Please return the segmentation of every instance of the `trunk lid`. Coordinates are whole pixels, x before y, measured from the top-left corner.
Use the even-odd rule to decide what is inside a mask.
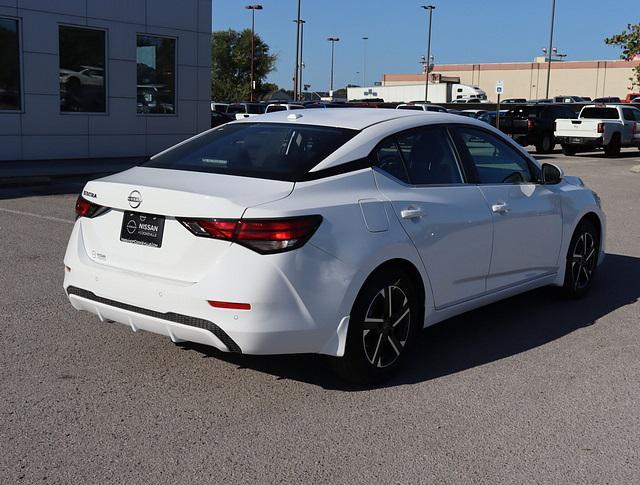
[[[86,253],[96,263],[120,269],[187,283],[197,282],[203,277],[230,246],[229,242],[195,236],[176,219],[180,217],[239,219],[247,208],[284,198],[292,192],[295,183],[291,182],[214,174],[142,167],[136,167],[124,172],[90,182],[84,188],[83,197],[94,203],[111,208],[107,213],[93,218],[81,218],[82,236]],[[164,224],[160,247],[152,247],[120,240],[125,214],[131,212],[164,217]]]

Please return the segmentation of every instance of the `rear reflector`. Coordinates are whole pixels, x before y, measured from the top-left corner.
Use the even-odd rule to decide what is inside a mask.
[[[220,301],[208,301],[209,305],[215,308],[227,309],[244,310],[251,310],[251,305],[247,303],[226,302]]]
[[[262,254],[269,254],[291,250],[301,247],[314,233],[322,221],[322,217],[317,215],[299,217],[271,219],[242,219],[238,220],[220,219],[177,219],[196,236],[225,240],[238,243]]]

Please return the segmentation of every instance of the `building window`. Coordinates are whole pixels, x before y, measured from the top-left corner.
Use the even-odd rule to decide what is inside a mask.
[[[64,112],[106,112],[105,74],[105,32],[101,30],[64,26],[59,26],[59,71],[60,93],[60,109]]]
[[[20,57],[19,42],[18,21],[14,19],[0,18],[0,110],[21,110],[20,73]]]
[[[165,114],[175,114],[175,39],[146,35],[137,35],[137,113]]]

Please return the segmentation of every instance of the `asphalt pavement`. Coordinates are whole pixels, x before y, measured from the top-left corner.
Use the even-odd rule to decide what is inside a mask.
[[[72,310],[62,290],[64,249],[72,226],[75,195],[43,195],[0,200],[0,299],[3,319],[0,328],[0,483],[490,483],[640,483],[640,174],[630,170],[640,163],[640,151],[627,149],[620,158],[608,159],[599,153],[567,157],[557,154],[538,157],[559,164],[568,174],[577,175],[600,194],[608,217],[607,258],[587,299],[566,302],[552,289],[540,289],[463,315],[425,330],[407,368],[382,388],[368,389],[344,385],[329,372],[324,358],[313,356],[235,357],[198,345],[174,345],[169,339],[116,324],[100,323],[91,315]]]

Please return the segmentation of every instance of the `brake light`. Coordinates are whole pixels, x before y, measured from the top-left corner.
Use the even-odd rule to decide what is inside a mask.
[[[529,130],[533,130],[535,127],[535,120],[533,119],[528,119],[527,125],[527,129]]]
[[[77,200],[75,207],[76,219],[82,217],[92,218],[105,212],[109,209],[99,205],[86,200],[80,195]]]
[[[242,219],[238,220],[220,219],[177,219],[196,236],[223,240],[235,242],[262,254],[271,254],[295,249],[304,245],[315,232],[322,221],[322,217],[317,215],[298,217],[270,219]]]
[[[597,128],[597,133],[604,133],[604,123],[598,123]]]
[[[637,132],[638,127],[638,123],[634,123],[632,129],[632,135],[634,135],[635,136]]]

